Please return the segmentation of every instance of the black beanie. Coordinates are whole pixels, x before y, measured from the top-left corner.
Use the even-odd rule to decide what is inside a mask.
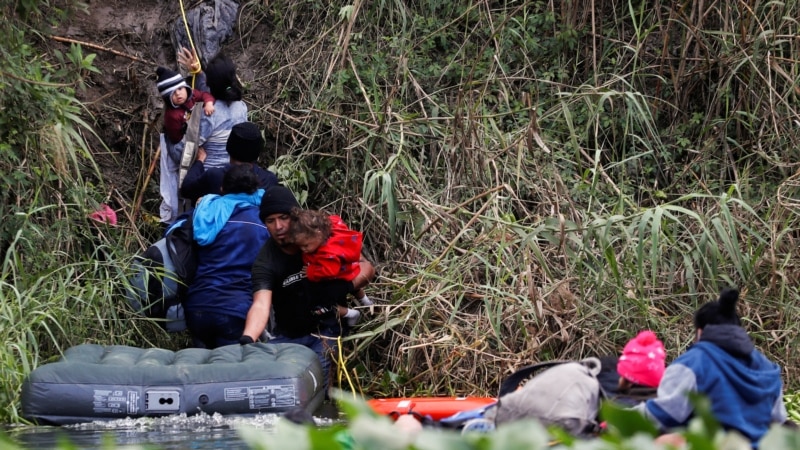
[[[169,97],[177,89],[181,87],[187,88],[188,96],[191,96],[191,89],[182,76],[178,73],[170,70],[164,67],[158,67],[156,72],[157,76],[157,86],[160,96],[165,97]]]
[[[286,214],[290,213],[293,208],[300,206],[293,194],[289,189],[283,186],[277,185],[268,188],[262,198],[260,206],[260,212],[259,216],[262,222],[270,215],[277,213]]]
[[[255,162],[263,150],[265,142],[257,125],[251,122],[243,122],[233,126],[226,144],[226,149],[230,157],[240,162]]]
[[[709,302],[700,307],[694,314],[694,324],[696,329],[703,329],[707,325],[721,325],[726,324],[737,325],[741,325],[740,319],[736,312],[736,306],[739,296],[739,291],[734,288],[724,288],[721,293],[718,300]]]

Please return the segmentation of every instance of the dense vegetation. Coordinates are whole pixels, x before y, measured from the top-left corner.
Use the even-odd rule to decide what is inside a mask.
[[[381,303],[376,314],[346,343],[344,356],[353,389],[373,395],[492,394],[505,373],[526,362],[615,352],[642,327],[656,330],[674,359],[691,340],[690,313],[728,283],[743,289],[742,315],[758,346],[785,368],[785,380],[794,390],[798,384],[798,298],[798,179],[795,166],[800,129],[796,20],[800,7],[792,2],[673,2],[598,0],[592,2],[490,1],[347,2],[278,0],[243,2],[231,49],[248,46],[256,30],[269,29],[270,47],[247,85],[251,115],[278,142],[268,163],[309,206],[336,211],[362,231],[381,276],[368,290]],[[0,91],[0,170],[5,187],[0,201],[2,265],[0,326],[7,342],[0,350],[0,397],[7,421],[17,421],[19,385],[27,372],[68,346],[88,341],[178,347],[186,340],[165,335],[156,325],[132,317],[121,297],[129,259],[154,233],[136,217],[140,192],[157,196],[154,184],[129,192],[112,189],[94,161],[107,153],[93,129],[91,113],[77,99],[94,73],[93,55],[77,46],[63,54],[44,45],[50,24],[78,10],[30,0],[19,0],[2,5]],[[125,226],[97,226],[84,217],[102,201],[118,204]],[[126,156],[136,157],[140,148],[133,142]]]

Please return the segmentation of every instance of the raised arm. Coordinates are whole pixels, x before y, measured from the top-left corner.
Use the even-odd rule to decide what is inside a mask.
[[[186,68],[186,70],[193,74],[201,73],[201,65],[199,59],[195,53],[184,47],[181,47],[177,54],[177,60],[179,64]]]

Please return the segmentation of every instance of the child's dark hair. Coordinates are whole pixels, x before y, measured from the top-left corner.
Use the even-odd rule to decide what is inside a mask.
[[[222,183],[222,194],[234,194],[238,193],[253,194],[258,188],[259,182],[258,178],[254,172],[251,164],[237,164],[232,166],[225,172]]]
[[[211,94],[217,100],[225,101],[228,104],[234,101],[242,100],[243,88],[238,79],[234,63],[225,55],[221,53],[212,59],[208,64],[204,71],[208,87]]]
[[[331,223],[328,214],[322,211],[316,210],[306,210],[296,207],[291,210],[290,215],[291,219],[290,232],[292,236],[301,235],[313,235],[319,233],[323,241],[327,241],[331,234]]]

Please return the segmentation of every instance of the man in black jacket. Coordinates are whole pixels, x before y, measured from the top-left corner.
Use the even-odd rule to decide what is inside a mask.
[[[366,286],[375,274],[373,265],[362,256],[360,273],[353,281],[335,280],[311,283],[306,277],[300,250],[290,240],[289,228],[291,221],[290,210],[299,205],[291,191],[283,186],[275,186],[268,189],[261,200],[260,217],[272,236],[261,249],[254,263],[252,272],[253,302],[248,314],[243,335],[240,342],[244,344],[255,342],[262,333],[270,319],[270,311],[274,309],[273,343],[291,342],[307,346],[316,352],[322,365],[324,376],[328,379],[330,364],[328,353],[336,351],[336,338],[342,334],[342,319],[347,310],[345,305],[348,293]]]
[[[265,142],[257,125],[251,122],[243,122],[233,126],[230,134],[226,143],[226,149],[230,159],[230,163],[223,167],[206,169],[204,163],[206,155],[202,148],[198,150],[197,158],[189,169],[180,187],[180,193],[181,197],[190,201],[194,206],[199,198],[207,194],[220,194],[220,190],[225,173],[234,165],[249,165],[259,181],[258,188],[265,189],[279,184],[275,174],[258,166],[257,161],[264,148]]]

